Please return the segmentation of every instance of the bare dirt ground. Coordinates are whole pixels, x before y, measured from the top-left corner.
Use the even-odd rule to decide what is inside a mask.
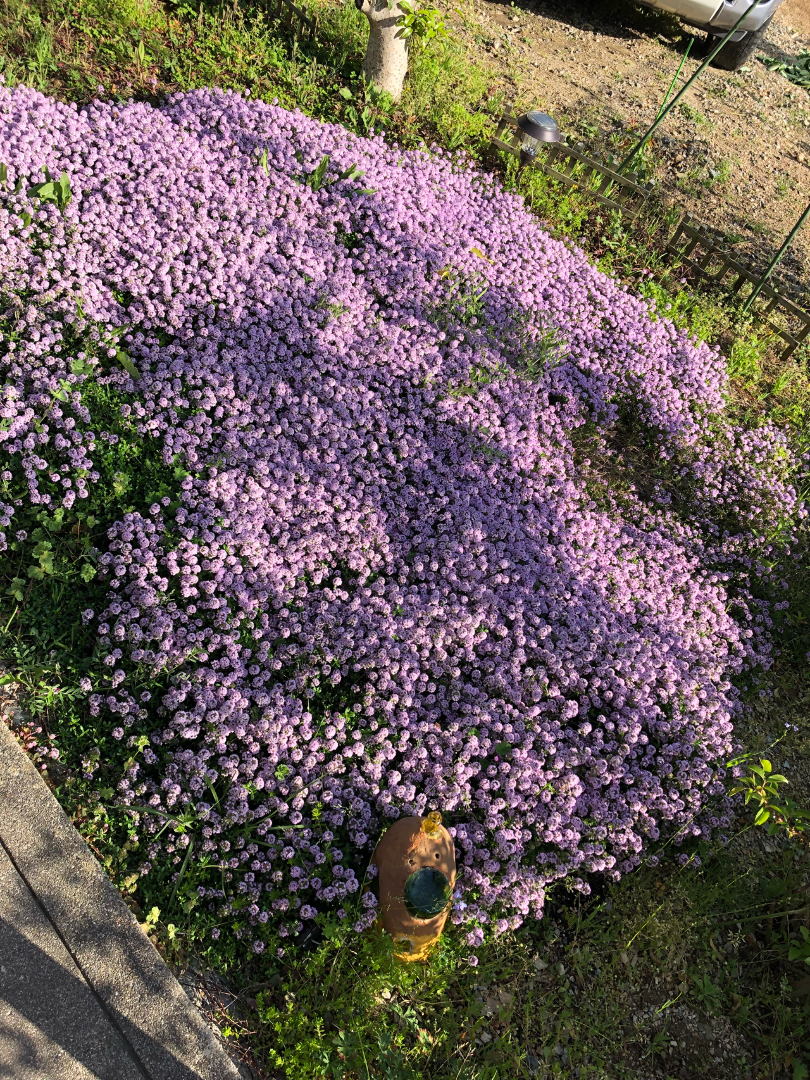
[[[493,69],[494,81],[516,108],[539,107],[555,116],[565,134],[572,134],[590,150],[628,146],[628,127],[644,130],[653,120],[694,32],[673,17],[619,0],[611,4],[600,0],[558,3],[553,0],[466,0],[449,19],[477,62]],[[656,184],[701,223],[724,232],[736,257],[762,268],[796,222],[810,197],[810,92],[769,70],[755,57],[736,74],[709,68],[660,128],[653,145]],[[810,0],[788,0],[776,13],[757,54],[792,61],[802,49],[810,49]],[[792,245],[778,275],[796,299],[807,304],[810,290],[810,223]],[[699,66],[705,36],[697,31],[678,85]]]

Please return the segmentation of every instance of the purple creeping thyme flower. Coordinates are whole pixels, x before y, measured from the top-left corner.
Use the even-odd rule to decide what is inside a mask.
[[[220,862],[221,882],[204,875],[198,891],[220,922],[239,921],[245,941],[269,917],[283,937],[325,909],[363,929],[375,918],[354,871],[392,819],[439,809],[452,828],[460,868],[453,922],[471,923],[470,945],[541,913],[548,884],[600,870],[614,879],[638,866],[648,839],[713,829],[701,809],[720,794],[736,705],[730,675],[770,661],[769,610],[751,591],[781,556],[775,537],[802,510],[788,481],[793,459],[776,429],[738,430],[724,416],[725,362],[543,231],[517,198],[448,155],[409,152],[222,90],[178,94],[161,106],[94,102],[80,111],[26,89],[0,89],[0,160],[8,164],[8,191],[0,194],[0,285],[14,333],[1,339],[0,440],[10,477],[31,506],[68,507],[99,479],[93,454],[118,436],[94,429],[83,388],[92,380],[123,395],[122,423],[177,469],[177,491],[113,524],[97,563],[109,597],[96,629],[104,658],[89,711],[107,718],[114,738],[146,730],[154,750],[138,759],[117,786],[121,802],[196,814],[202,851]],[[63,213],[13,192],[16,181],[42,177],[69,174],[73,198]],[[638,491],[617,435],[628,416],[644,436],[650,462]],[[143,871],[175,853],[176,839],[148,820]],[[316,192],[302,181],[327,153],[329,183]],[[601,470],[606,461],[624,477],[621,496],[606,494]],[[162,679],[135,700],[129,679],[136,669]],[[78,333],[90,344],[72,365],[63,353]],[[140,379],[111,359],[124,347]],[[355,164],[365,171],[362,184],[337,177]],[[0,521],[7,528],[14,508],[2,503]]]

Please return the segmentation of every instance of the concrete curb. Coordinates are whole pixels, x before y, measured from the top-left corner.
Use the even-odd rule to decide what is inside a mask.
[[[121,1080],[132,1075],[141,1080],[238,1080],[240,1074],[151,943],[5,723],[0,718],[0,850],[38,905],[39,932],[57,936],[75,966],[74,986],[99,1007],[121,1064],[112,1062],[99,1073],[94,1066],[86,1075]],[[25,948],[40,950],[29,928],[14,928],[14,908],[6,909],[0,896],[4,928],[17,936]],[[46,1003],[56,984],[29,989]],[[72,1037],[87,1021],[87,1014],[72,1016]]]

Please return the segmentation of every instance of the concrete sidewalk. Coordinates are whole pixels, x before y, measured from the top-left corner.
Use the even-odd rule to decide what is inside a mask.
[[[0,717],[0,1080],[238,1080],[240,1074],[148,939],[10,731]]]

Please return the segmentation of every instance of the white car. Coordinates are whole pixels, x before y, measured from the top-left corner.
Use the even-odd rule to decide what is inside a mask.
[[[639,0],[647,6],[677,14],[685,23],[707,32],[710,36],[709,42],[724,35],[750,6],[753,0]],[[760,44],[765,30],[783,0],[763,0],[746,19],[734,36],[721,50],[713,62],[714,66],[727,70],[736,70],[745,63]]]

